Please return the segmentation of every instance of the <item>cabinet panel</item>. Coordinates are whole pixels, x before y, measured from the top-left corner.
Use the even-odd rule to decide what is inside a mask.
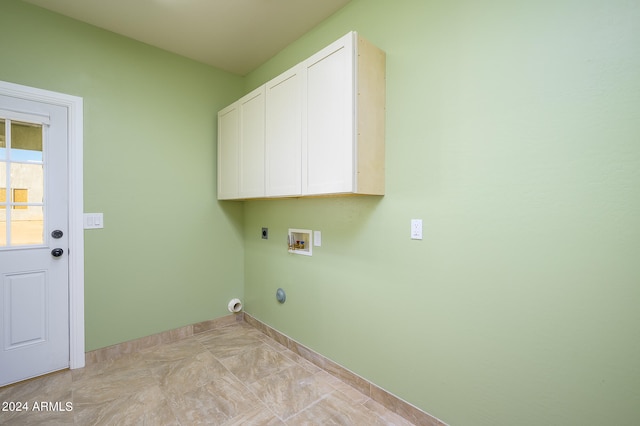
[[[250,93],[218,113],[218,199],[234,199],[260,197],[264,196],[264,147],[265,105],[264,86]]]
[[[239,101],[240,121],[239,166],[239,190],[238,194],[240,198],[263,197],[265,189],[264,183],[265,139],[265,97],[264,86],[244,97]]]
[[[230,106],[222,110],[218,114],[218,199],[230,199],[237,198],[238,194],[238,183],[239,165],[238,161],[239,145],[239,111],[236,102]]]
[[[349,192],[353,192],[354,168],[354,149],[353,140],[354,134],[353,75],[353,37],[344,37],[321,51],[304,62],[305,80],[305,87],[303,127],[304,131],[303,142],[306,148],[306,157],[303,162],[303,193],[311,195]]]
[[[266,196],[292,196],[301,194],[301,169],[302,159],[301,155],[302,123],[302,84],[301,67],[297,66],[267,83],[266,88],[266,154],[265,172]]]

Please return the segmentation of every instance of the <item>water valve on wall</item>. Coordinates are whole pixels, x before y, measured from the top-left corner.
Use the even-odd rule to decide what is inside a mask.
[[[296,229],[289,229],[288,232],[287,242],[288,244],[288,250],[290,253],[299,254],[310,256],[312,255],[312,230]]]

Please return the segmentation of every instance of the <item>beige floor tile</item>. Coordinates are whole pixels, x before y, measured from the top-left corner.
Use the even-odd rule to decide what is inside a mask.
[[[70,370],[65,370],[5,387],[0,388],[0,401],[12,402],[47,401],[56,401],[67,395],[71,391],[72,375]]]
[[[84,404],[98,404],[116,400],[123,397],[141,392],[148,388],[158,385],[158,380],[152,377],[149,369],[142,369],[140,370],[126,371],[107,374],[102,374],[85,379],[72,383],[73,399],[74,407]]]
[[[67,424],[73,424],[73,413],[61,410],[67,410],[67,404],[73,401],[71,389],[72,375],[70,369],[58,372],[10,386],[0,388],[0,402],[20,403],[20,410],[0,411],[0,425],[35,425],[55,423],[62,425]]]
[[[412,423],[400,416],[392,412],[380,404],[370,399],[363,404],[363,405],[373,413],[382,419],[387,425],[404,426],[411,426]]]
[[[316,375],[298,365],[294,366],[265,377],[251,384],[250,388],[270,410],[274,412],[280,419],[285,420],[308,407],[334,390],[324,378]]]
[[[201,343],[215,356],[219,359],[235,356],[251,348],[263,345],[264,343],[260,336],[262,333],[254,329],[246,329],[245,327],[235,326],[209,331],[196,336],[197,340]],[[230,328],[237,329],[237,331],[229,330]]]
[[[221,425],[260,404],[256,397],[251,394],[240,382],[229,376],[227,376],[182,394],[171,396],[170,406],[182,425],[207,424]]]
[[[234,356],[221,360],[222,364],[230,370],[236,377],[245,382],[250,383],[298,364],[266,344],[261,345],[244,351]]]
[[[148,423],[151,419],[155,419],[159,418],[168,424],[177,423],[175,417],[171,411],[166,409],[167,403],[158,385],[143,388],[139,391],[132,394],[124,395],[108,401],[97,403],[78,404],[74,409],[75,420],[77,424],[84,425],[113,424],[130,424],[132,425]]]
[[[146,349],[140,352],[140,356],[144,359],[145,362],[152,366],[156,364],[160,364],[166,362],[174,361],[190,357],[196,354],[207,352],[207,349],[197,340],[193,338],[188,338],[180,341],[168,344],[160,345],[154,348]]]
[[[279,419],[269,410],[262,404],[253,408],[234,417],[224,424],[224,426],[285,426],[285,423]]]
[[[363,404],[369,400],[370,398],[347,384],[338,380],[338,381],[332,383],[332,385],[335,389],[343,394],[352,401],[356,404]]]
[[[338,391],[334,391],[326,396],[310,407],[287,421],[287,425],[295,426],[312,425],[364,425],[371,426],[386,425],[382,418],[372,413],[363,406],[359,404],[355,404]]]
[[[388,425],[409,426],[408,422],[335,376],[323,370],[246,323],[239,323],[217,328],[170,344],[162,344],[108,361],[101,361],[78,370],[60,372],[0,389],[0,401],[24,401],[32,407],[34,402],[54,404],[63,409],[70,402],[73,411],[50,411],[0,413],[0,424],[7,425],[161,425],[165,426],[204,425],[243,426],[326,425]]]
[[[280,353],[284,355],[312,373],[315,373],[325,371],[311,362],[305,359],[301,356],[288,349],[286,349]]]
[[[181,359],[156,365],[151,368],[151,373],[165,392],[176,393],[183,393],[192,390],[197,387],[202,386],[222,376],[231,374],[225,367],[208,352],[203,352]]]
[[[40,411],[30,411],[27,412],[0,413],[0,423],[4,426],[30,426],[41,425],[46,426],[61,425],[74,425],[74,412]]]
[[[128,371],[135,371],[147,369],[147,365],[143,357],[139,352],[134,354],[128,354],[112,360],[102,361],[91,364],[81,369],[71,370],[73,381],[75,383],[101,375],[105,374],[107,375],[124,373]]]

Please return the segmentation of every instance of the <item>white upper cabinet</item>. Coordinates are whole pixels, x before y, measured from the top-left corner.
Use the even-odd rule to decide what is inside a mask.
[[[353,34],[348,34],[302,63],[305,75],[304,108],[304,132],[302,144],[306,146],[306,158],[303,158],[304,194],[311,195],[354,192],[354,186],[354,96],[354,65]]]
[[[239,177],[239,198],[246,198],[263,197],[265,193],[265,180],[264,176],[265,164],[265,96],[264,85],[244,97],[239,101],[240,119]]]
[[[303,107],[303,195],[358,194],[383,195],[385,182],[385,76],[386,58],[385,53],[352,31],[303,62],[304,82]]]
[[[301,176],[302,156],[302,66],[296,66],[266,84],[266,126],[265,173],[266,193],[267,197],[302,195]]]
[[[232,105],[219,112],[218,171],[218,199],[235,199],[269,197],[322,196],[344,194],[384,195],[385,81],[385,53],[353,32],[351,32]],[[233,156],[237,157],[237,166],[233,166]]]
[[[218,199],[237,199],[263,197],[265,193],[264,177],[265,141],[265,92],[263,86],[243,97],[218,113]]]

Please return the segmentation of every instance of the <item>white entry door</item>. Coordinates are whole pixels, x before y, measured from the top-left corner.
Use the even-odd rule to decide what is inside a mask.
[[[68,110],[63,106],[0,95],[0,386],[69,367],[69,281],[68,232],[69,228],[67,166]]]

